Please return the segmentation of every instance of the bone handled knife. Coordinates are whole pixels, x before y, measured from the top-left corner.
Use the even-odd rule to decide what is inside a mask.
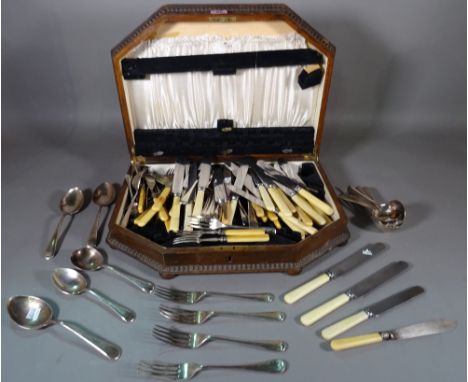
[[[294,289],[284,295],[283,299],[287,304],[292,304],[330,281],[335,279],[349,272],[363,264],[383,251],[387,247],[382,243],[375,243],[373,244],[368,244],[341,261],[335,264],[317,276]]]
[[[190,219],[192,215],[194,197],[198,180],[198,168],[197,164],[192,162],[189,166],[188,173],[186,177],[186,183],[184,180],[184,190],[183,194],[181,198],[181,204],[184,205],[184,216],[183,231],[191,231],[193,230],[190,224]]]
[[[303,325],[308,326],[313,324],[350,301],[366,295],[378,287],[399,274],[409,267],[409,263],[402,261],[397,262],[393,262],[377,271],[353,286],[346,291],[307,312],[300,316],[300,320]]]
[[[213,167],[213,183],[214,199],[216,203],[221,209],[221,213],[220,220],[224,222],[228,211],[227,207],[227,203],[228,199],[227,192],[224,181],[223,167],[217,165]]]
[[[183,191],[184,180],[184,176],[186,172],[184,164],[176,162],[175,164],[173,182],[172,189],[173,195],[173,199],[172,206],[169,212],[170,219],[169,230],[175,232],[179,232],[180,218],[180,198]]]
[[[453,320],[432,320],[395,329],[365,334],[363,335],[337,339],[332,340],[330,343],[330,347],[335,351],[340,351],[363,346],[380,343],[387,341],[411,339],[419,337],[440,334],[455,329],[457,325],[457,321]]]
[[[401,291],[365,308],[357,313],[349,316],[327,327],[321,331],[321,336],[328,341],[339,335],[364,322],[371,318],[374,318],[379,316],[386,311],[424,293],[424,289],[419,286],[414,286]]]
[[[192,216],[199,216],[203,208],[204,198],[204,193],[210,182],[211,168],[211,164],[207,162],[203,162],[199,164],[198,186],[197,193],[195,201],[195,204],[193,208]]]
[[[261,180],[255,172],[252,172],[251,174],[253,182],[258,190],[265,207],[266,210],[272,212],[276,212],[276,208],[265,186]]]

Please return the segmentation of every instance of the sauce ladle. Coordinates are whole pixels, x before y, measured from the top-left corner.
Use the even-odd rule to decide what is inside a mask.
[[[70,268],[55,268],[52,274],[52,282],[59,290],[65,294],[74,295],[79,295],[87,292],[94,297],[101,303],[107,307],[124,322],[132,322],[135,320],[136,316],[135,312],[128,308],[116,302],[94,289],[88,288],[88,282],[84,276],[79,272]]]
[[[38,330],[56,324],[62,327],[75,335],[91,347],[95,351],[102,356],[109,360],[116,360],[120,358],[121,354],[121,348],[117,345],[91,332],[86,329],[71,322],[55,319],[53,308],[44,300],[38,297],[32,296],[12,296],[7,303],[7,310],[10,317],[17,325],[25,329],[32,330]]]
[[[103,253],[96,248],[89,246],[85,247],[74,251],[71,257],[71,262],[77,267],[83,270],[92,271],[103,269],[108,269],[121,277],[136,287],[143,292],[148,293],[152,293],[156,286],[150,281],[135,276],[123,270],[118,267],[106,264],[106,259]]]
[[[100,224],[100,219],[102,208],[108,206],[114,202],[116,195],[115,188],[112,183],[108,182],[104,182],[98,186],[95,190],[93,194],[93,202],[99,206],[99,208],[92,228],[90,234],[88,238],[88,245],[92,246],[96,246],[98,241],[98,232]]]
[[[63,196],[60,201],[60,209],[62,214],[54,232],[51,239],[48,244],[43,256],[46,260],[50,260],[56,256],[58,248],[59,234],[64,219],[66,215],[73,215],[77,213],[82,209],[84,202],[84,195],[81,189],[77,187],[73,187],[66,192]]]

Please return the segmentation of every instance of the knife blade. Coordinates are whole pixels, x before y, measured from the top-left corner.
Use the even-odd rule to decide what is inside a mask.
[[[399,274],[409,267],[409,263],[402,261],[393,262],[382,268],[354,285],[344,292],[307,312],[300,316],[300,320],[303,325],[310,326],[319,320],[352,300],[362,297]]]
[[[172,206],[169,212],[170,220],[169,226],[169,230],[174,232],[178,232],[180,223],[180,199],[183,189],[185,171],[185,164],[176,161],[174,171],[173,186],[172,184],[173,199]]]
[[[198,184],[197,195],[196,197],[192,215],[195,216],[200,216],[203,206],[204,198],[204,193],[210,182],[211,168],[211,164],[207,162],[202,162],[199,166]]]
[[[442,319],[423,322],[395,329],[365,334],[363,335],[332,340],[330,343],[331,348],[335,351],[339,351],[388,341],[407,339],[411,339],[419,337],[440,334],[455,329],[458,321]]]
[[[386,311],[407,301],[425,292],[424,288],[418,286],[414,286],[401,291],[386,298],[363,309],[357,313],[349,316],[323,329],[321,332],[322,337],[326,340],[330,340],[335,337],[366,321],[371,318],[377,317]]]
[[[193,201],[196,188],[198,181],[198,166],[195,162],[191,162],[189,167],[187,176],[186,177],[186,186],[184,191],[181,197],[181,204],[184,205],[184,214],[183,231],[189,231],[189,232],[193,230],[190,223],[190,219],[192,215],[193,205]]]
[[[291,304],[296,302],[310,293],[332,280],[356,268],[383,251],[387,247],[382,243],[375,243],[373,244],[368,244],[344,259],[322,272],[317,276],[290,291],[284,295],[283,299],[286,303]]]
[[[237,207],[238,201],[238,196],[237,192],[242,191],[247,173],[249,169],[249,164],[240,164],[237,171],[236,176],[233,187],[233,193],[231,194],[231,198],[227,212],[226,224],[231,225],[233,221]]]

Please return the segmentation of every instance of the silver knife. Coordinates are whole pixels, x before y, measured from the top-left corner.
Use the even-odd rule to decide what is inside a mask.
[[[424,293],[425,289],[419,286],[413,286],[390,296],[361,310],[357,313],[347,317],[327,327],[321,331],[321,336],[328,341],[337,336],[366,321],[370,318],[376,317],[388,310],[413,298]]]
[[[258,189],[255,185],[251,175],[247,173],[245,179],[244,184],[245,188],[259,200],[261,199],[261,197]],[[231,163],[228,167],[232,174],[236,175],[239,167],[235,163]]]
[[[175,164],[173,182],[172,188],[173,198],[172,206],[169,212],[170,220],[169,230],[175,232],[179,232],[180,216],[180,199],[183,189],[184,178],[185,172],[185,165],[181,163],[176,162]]]
[[[237,208],[238,199],[238,195],[235,191],[242,191],[244,184],[245,178],[249,169],[249,164],[241,164],[238,169],[236,175],[236,179],[233,186],[233,193],[232,193],[225,224],[231,225]]]
[[[198,181],[198,167],[196,163],[191,163],[189,167],[188,174],[186,177],[187,183],[184,191],[181,198],[181,204],[184,205],[184,216],[183,231],[193,231],[192,227],[190,223],[190,219],[192,215],[193,205],[193,201],[196,188]]]
[[[372,344],[381,343],[385,341],[411,339],[419,337],[440,334],[455,329],[457,325],[457,321],[453,320],[436,320],[428,321],[407,326],[396,329],[370,333],[358,336],[336,339],[332,340],[330,343],[331,348],[335,351],[339,351]]]
[[[199,166],[198,186],[196,200],[195,198],[195,203],[192,214],[194,216],[200,216],[203,206],[204,198],[204,193],[210,182],[211,168],[211,164],[207,162],[202,162]]]
[[[383,251],[387,247],[382,243],[375,243],[373,244],[368,244],[343,260],[335,264],[317,276],[292,290],[284,295],[283,299],[287,304],[292,304],[332,280],[356,268]]]
[[[403,261],[399,261],[391,263],[354,285],[346,291],[305,313],[300,316],[301,323],[306,326],[310,326],[319,320],[352,300],[362,297],[399,274],[408,268],[409,264]]]

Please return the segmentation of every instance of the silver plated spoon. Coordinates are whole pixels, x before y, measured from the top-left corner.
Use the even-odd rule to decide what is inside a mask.
[[[135,320],[136,316],[135,312],[128,308],[116,302],[94,289],[89,288],[86,278],[79,272],[70,268],[55,268],[52,274],[52,282],[62,293],[72,295],[79,295],[87,292],[94,297],[101,303],[107,307],[123,321],[126,322],[132,322]]]
[[[104,182],[98,186],[95,190],[93,194],[93,202],[99,206],[98,212],[97,214],[88,239],[88,245],[96,246],[98,242],[98,232],[100,224],[100,219],[102,208],[108,206],[114,202],[116,195],[115,188],[112,183],[108,182]]]
[[[99,354],[109,360],[116,360],[120,358],[122,352],[119,346],[91,332],[86,329],[71,322],[55,319],[53,308],[43,299],[33,296],[14,296],[9,299],[7,303],[7,310],[10,317],[17,325],[25,329],[32,330],[38,330],[56,324],[77,336]]]
[[[60,202],[60,209],[62,214],[54,232],[51,239],[48,244],[43,256],[46,260],[50,260],[56,256],[58,249],[58,245],[61,227],[63,223],[65,216],[69,215],[73,215],[77,213],[82,209],[84,202],[84,195],[81,189],[77,187],[73,187],[66,192],[63,196]]]
[[[115,266],[109,265],[106,263],[106,259],[103,253],[96,248],[88,246],[74,251],[71,257],[71,262],[77,267],[83,270],[92,271],[96,271],[102,269],[107,269],[115,273],[136,287],[143,292],[148,293],[152,293],[155,288],[155,284],[150,281],[135,276]]]

